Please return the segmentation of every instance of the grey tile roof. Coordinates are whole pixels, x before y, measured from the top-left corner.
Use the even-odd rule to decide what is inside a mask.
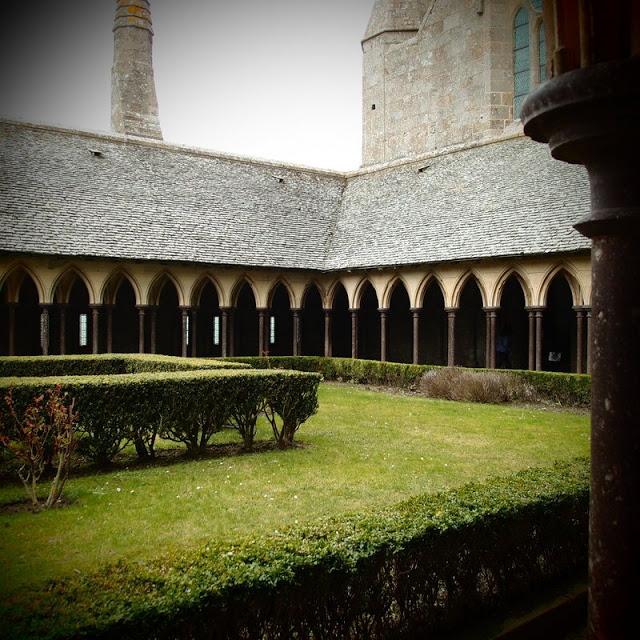
[[[480,258],[588,250],[590,243],[571,226],[590,211],[587,172],[581,167],[571,166],[552,159],[546,146],[519,137],[356,176],[350,179],[344,194],[326,268],[337,269],[419,263],[429,263]]]
[[[126,142],[122,139],[0,123],[0,250],[45,254],[196,262],[267,267],[321,269],[324,265],[330,229],[334,223],[345,182],[339,174],[294,169],[274,164],[235,160],[206,153],[196,153],[162,144]],[[102,152],[104,157],[93,157],[91,148]]]
[[[0,251],[56,255],[194,262],[255,267],[330,270],[450,261],[489,257],[588,250],[591,244],[570,227],[589,210],[589,193],[585,170],[550,160],[546,147],[521,138],[485,145],[424,160],[347,176],[151,143],[10,123],[0,123]],[[101,151],[102,157],[94,157],[89,150]]]

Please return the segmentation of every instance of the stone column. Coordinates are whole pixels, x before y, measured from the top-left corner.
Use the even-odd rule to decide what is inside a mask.
[[[40,328],[40,342],[42,355],[46,356],[49,355],[50,333],[50,322],[49,309],[50,305],[41,305]]]
[[[324,309],[324,357],[332,357],[332,309]]]
[[[197,355],[197,319],[198,313],[197,308],[193,308],[191,314],[190,332],[191,350],[191,356],[195,358]]]
[[[151,306],[149,310],[150,312],[150,353],[155,354],[157,350],[157,306]]]
[[[235,342],[235,318],[234,318],[236,310],[233,308],[229,309],[228,328],[228,356],[234,356],[236,347]]]
[[[266,332],[268,313],[268,309],[258,309],[258,356],[264,356],[268,355],[268,350],[266,336]]]
[[[455,324],[457,308],[448,308],[444,310],[447,312],[448,322],[448,345],[447,366],[451,367],[455,366]]]
[[[536,358],[536,346],[535,327],[536,323],[535,318],[535,312],[533,308],[527,308],[528,318],[528,370],[535,370]]]
[[[138,347],[139,353],[145,353],[145,313],[146,309],[145,306],[139,305],[141,306],[137,306],[138,312],[138,330],[139,336]],[[152,344],[151,353],[154,353],[155,343],[155,331],[152,331],[152,338],[151,340]],[[152,330],[155,323],[152,310],[151,314],[152,322]]]
[[[113,305],[109,305],[106,307],[107,315],[107,353],[113,353]]]
[[[381,361],[387,361],[387,340],[388,326],[387,328],[388,320],[388,309],[379,309],[380,319],[380,334],[381,338],[380,347],[380,354]]]
[[[584,328],[585,312],[582,307],[574,307],[576,314],[576,372],[579,374],[584,373]]]
[[[358,309],[350,309],[351,317],[351,334],[352,356],[354,359],[358,357]]]
[[[59,309],[59,335],[60,351],[60,355],[66,355],[66,317],[67,303],[59,303],[58,307]]]
[[[548,142],[553,158],[586,166],[590,182],[591,214],[576,225],[578,231],[592,240],[592,332],[591,467],[589,565],[589,639],[594,640],[615,640],[629,637],[629,630],[637,627],[638,581],[640,562],[640,414],[640,306],[638,292],[640,277],[640,181],[638,177],[638,149],[640,145],[640,56],[620,59],[620,53],[614,53],[609,60],[564,73],[546,83],[527,99],[522,110],[525,133],[537,141]],[[637,51],[637,30],[629,23],[629,39],[625,41],[623,31],[616,35],[617,51]],[[604,26],[595,20],[592,27],[605,43]],[[559,26],[569,28],[567,16]],[[589,52],[600,54],[601,50],[593,46]]]
[[[591,310],[589,307],[586,312],[587,339],[587,345],[586,343],[587,353],[586,357],[587,359],[587,373],[591,375],[592,366],[591,355],[592,349],[591,345],[592,341],[592,317]]]
[[[485,367],[489,369],[496,369],[496,336],[497,314],[497,308],[492,307],[484,309],[485,313]]]
[[[543,367],[543,355],[542,351],[543,345],[543,308],[536,308],[535,313],[535,334],[536,338],[535,351],[535,371],[541,371]]]
[[[8,352],[9,356],[14,356],[16,352],[16,334],[15,315],[17,304],[18,303],[12,302],[8,304],[8,328],[9,332],[8,339]]]
[[[221,308],[221,330],[220,335],[221,349],[221,353],[222,357],[228,357],[229,353],[229,322],[230,310],[227,308]]]
[[[190,329],[189,318],[189,314],[190,308],[186,306],[180,307],[181,315],[181,356],[185,359],[188,355],[188,341]]]
[[[100,305],[89,305],[92,313],[92,325],[91,329],[92,335],[92,354],[99,354],[99,317]]]
[[[419,334],[421,309],[415,308],[411,309],[412,315],[413,326],[412,337],[412,360],[413,364],[419,364],[419,346],[420,336]]]
[[[292,309],[293,321],[293,356],[300,356],[301,336],[301,320],[300,309]]]

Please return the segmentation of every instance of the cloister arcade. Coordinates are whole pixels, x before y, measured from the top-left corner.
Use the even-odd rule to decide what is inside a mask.
[[[326,273],[243,271],[227,268],[206,271],[195,265],[160,266],[149,263],[120,264],[80,261],[72,264],[36,259],[0,263],[0,354],[13,355],[144,352],[203,357],[257,355],[328,355],[408,363],[589,372],[590,288],[588,255],[556,261],[529,259],[517,263],[496,260],[470,265],[444,265],[433,268]]]

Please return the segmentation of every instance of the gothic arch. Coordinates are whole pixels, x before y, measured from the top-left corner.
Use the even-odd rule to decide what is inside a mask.
[[[474,279],[480,293],[482,299],[482,303],[486,308],[488,299],[484,285],[478,275],[474,270],[469,270],[462,275],[458,280],[454,288],[452,299],[452,306],[455,308],[459,307],[460,303],[460,297],[469,280]]]
[[[556,276],[561,273],[564,276],[571,291],[573,304],[577,306],[583,304],[583,299],[578,277],[574,270],[565,263],[554,266],[548,270],[543,279],[538,296],[539,306],[546,306],[549,287]]]
[[[354,295],[354,303],[353,308],[358,309],[361,307],[362,297],[367,288],[367,284],[372,288],[375,294],[378,306],[380,308],[380,295],[372,281],[368,277],[364,277],[358,284],[355,290]]]
[[[238,296],[246,283],[250,288],[257,306],[260,299],[259,297],[257,288],[254,282],[247,274],[244,274],[238,278],[234,284],[231,290],[230,300],[232,307],[236,307],[238,302]]]
[[[348,292],[347,288],[345,284],[340,277],[335,279],[328,288],[326,294],[325,304],[325,308],[332,309],[334,305],[337,292],[342,288],[345,292],[348,299]]]
[[[316,279],[312,279],[306,283],[301,297],[300,304],[301,307],[304,307],[307,296],[312,287],[316,288],[323,303],[323,307],[327,297],[327,293],[324,288]]]
[[[521,286],[525,301],[525,306],[533,306],[533,291],[530,283],[527,277],[516,267],[508,267],[499,277],[492,293],[491,300],[491,306],[498,307],[500,306],[501,299],[504,288],[511,275],[515,277]]]
[[[273,301],[273,297],[277,291],[279,284],[286,290],[289,300],[290,309],[295,307],[296,300],[294,292],[290,284],[285,278],[280,276],[273,281],[270,285],[267,297],[267,307],[271,308]]]
[[[438,274],[433,272],[425,276],[418,287],[416,298],[416,307],[421,308],[424,304],[424,298],[430,286],[434,283],[439,289],[445,302],[447,300],[444,286]]]
[[[135,294],[137,306],[141,304],[142,297],[140,285],[127,269],[119,267],[112,271],[103,283],[100,294],[100,299],[103,304],[113,304],[115,297],[123,279],[127,279]]]
[[[404,277],[402,275],[398,274],[389,281],[385,287],[381,300],[380,308],[385,309],[389,309],[391,298],[396,288],[401,283],[409,297],[411,304],[410,288]]]
[[[75,265],[69,265],[63,269],[53,282],[49,294],[49,299],[53,302],[68,302],[68,298],[73,284],[73,279],[77,278],[82,281],[87,291],[89,298],[89,304],[96,304],[96,299],[94,289],[90,281],[84,272]],[[60,295],[64,298],[61,300],[56,300],[57,288],[60,287]]]
[[[217,295],[220,302],[223,300],[223,294],[221,286],[215,277],[209,273],[205,273],[199,277],[193,285],[189,294],[189,300],[192,307],[199,307],[201,299],[202,293],[207,284],[211,283]]]
[[[182,287],[177,279],[169,270],[165,269],[158,273],[153,279],[147,290],[147,303],[151,305],[157,305],[162,291],[167,281],[171,282],[175,288],[178,298],[178,302],[179,306],[184,306],[185,297]]]
[[[27,265],[22,262],[17,262],[10,265],[0,279],[0,292],[7,286],[8,296],[8,302],[17,302],[17,296],[21,285],[25,275],[29,276],[35,285],[38,295],[39,303],[43,304],[45,300],[44,286],[34,271],[31,270]],[[20,279],[18,286],[13,286],[12,280],[16,277]]]

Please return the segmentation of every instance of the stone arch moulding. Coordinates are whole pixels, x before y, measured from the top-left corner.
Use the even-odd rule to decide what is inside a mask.
[[[400,274],[395,275],[388,281],[382,294],[380,308],[387,309],[390,307],[391,298],[396,288],[401,284],[404,288],[409,298],[411,306],[412,299],[411,290],[405,278]]]
[[[491,306],[496,307],[500,307],[501,298],[504,287],[511,276],[515,276],[519,283],[524,296],[526,306],[533,306],[533,289],[527,276],[521,270],[516,267],[507,267],[497,280],[491,296]]]
[[[336,294],[341,285],[348,297],[348,289],[344,281],[339,277],[333,280],[326,290],[326,298],[324,299],[325,309],[332,309],[334,305],[335,301]]]
[[[252,292],[256,304],[256,308],[260,308],[261,299],[256,285],[252,278],[245,273],[237,278],[231,290],[230,300],[231,306],[235,308],[237,305],[239,294],[245,283],[249,286]]]
[[[455,285],[452,298],[452,306],[457,309],[460,305],[460,297],[466,285],[471,279],[475,280],[477,286],[481,296],[483,306],[487,308],[487,303],[488,299],[485,286],[481,279],[475,270],[468,270],[458,280]]]
[[[93,305],[98,303],[95,294],[95,288],[85,273],[74,264],[69,264],[62,268],[57,276],[53,280],[49,294],[48,300],[52,302],[56,301],[55,297],[58,287],[65,284],[64,280],[71,276],[79,278],[86,287],[89,299],[89,305]],[[62,289],[65,299],[61,302],[67,302],[71,287],[68,287],[66,291]]]
[[[32,279],[38,294],[39,304],[44,304],[51,301],[45,297],[45,287],[40,279],[32,269],[22,262],[16,262],[9,265],[5,271],[0,277],[0,292],[8,285],[9,293],[10,298],[16,298],[7,300],[10,302],[17,302],[17,295],[19,287],[15,288],[11,287],[11,279],[22,272],[21,284],[25,274]]]
[[[327,292],[323,286],[315,279],[312,279],[305,283],[304,289],[300,301],[300,308],[304,307],[308,294],[311,288],[315,286],[319,294],[323,304],[323,308],[325,308],[325,304],[327,297]]]
[[[205,273],[197,277],[191,289],[188,299],[191,306],[197,308],[200,304],[202,292],[208,283],[211,283],[217,294],[219,305],[223,306],[224,297],[222,287],[216,278],[210,273]]]
[[[572,293],[572,301],[574,306],[580,306],[584,304],[583,298],[578,276],[569,264],[563,263],[550,268],[544,276],[538,295],[538,306],[546,307],[547,303],[547,298],[549,287],[554,278],[559,274],[563,274]]]
[[[115,296],[123,279],[128,280],[133,289],[136,300],[136,305],[141,305],[142,295],[140,285],[134,276],[127,270],[123,268],[116,268],[108,274],[103,283],[100,294],[100,301],[104,304],[114,304]],[[109,291],[109,287],[118,284],[112,291]]]
[[[381,297],[380,293],[373,282],[368,275],[361,279],[358,283],[354,292],[353,305],[353,309],[359,309],[361,305],[362,296],[367,284],[369,284],[373,289],[375,293],[378,305],[380,308],[380,303]]]
[[[446,306],[446,302],[447,298],[444,286],[438,274],[432,271],[423,278],[419,285],[416,293],[415,308],[421,308],[423,305],[425,296],[428,290],[434,282],[439,289]]]
[[[157,305],[161,292],[168,279],[175,287],[178,298],[178,306],[185,306],[185,298],[183,288],[176,277],[171,271],[164,269],[154,276],[147,288],[145,302],[149,305]]]
[[[297,300],[291,285],[284,276],[279,276],[270,282],[267,297],[267,307],[271,308],[273,300],[273,297],[279,285],[282,285],[286,291],[289,299],[289,304],[291,309],[296,308]]]

